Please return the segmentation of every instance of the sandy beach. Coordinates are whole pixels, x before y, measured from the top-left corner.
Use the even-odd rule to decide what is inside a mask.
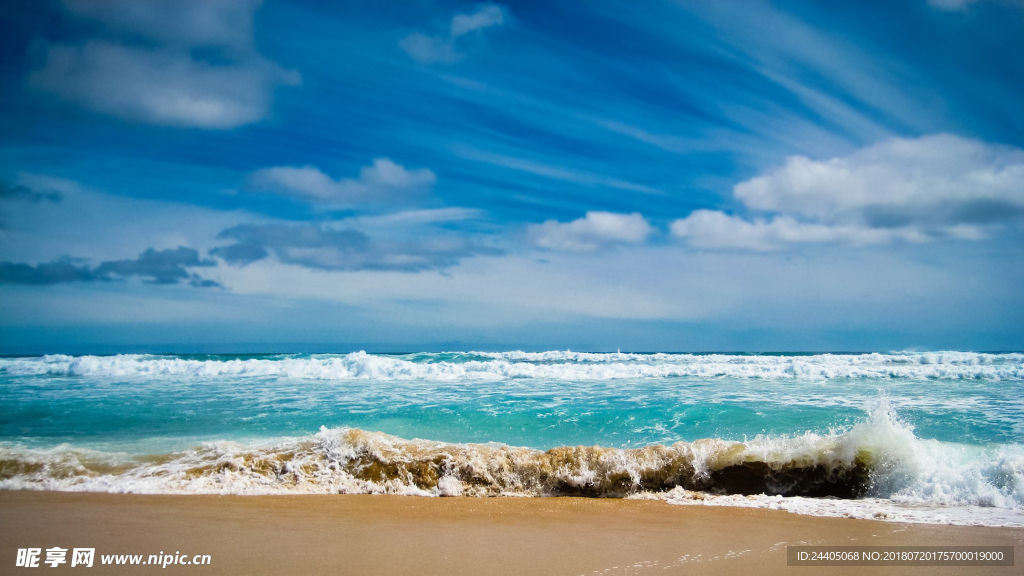
[[[1020,565],[1002,568],[868,567],[789,568],[786,562],[786,545],[1013,545],[1019,553],[1024,542],[1024,529],[898,524],[872,521],[801,516],[779,511],[679,506],[653,501],[567,498],[433,498],[361,495],[309,496],[258,496],[143,495],[2,491],[0,497],[0,573],[18,573],[14,558],[18,547],[96,547],[96,561],[90,573],[136,573],[160,570],[157,566],[99,566],[101,554],[210,554],[209,566],[167,566],[166,571],[211,574],[573,574],[954,574],[1020,574]],[[57,570],[78,570],[62,564]]]

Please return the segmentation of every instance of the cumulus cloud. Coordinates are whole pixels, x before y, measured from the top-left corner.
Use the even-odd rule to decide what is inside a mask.
[[[621,244],[638,244],[643,242],[654,232],[653,228],[640,213],[624,214],[592,211],[586,213],[584,217],[570,222],[560,222],[556,220],[549,220],[542,223],[529,226],[526,231],[527,237],[535,246],[549,250],[583,252],[594,251]]]
[[[213,249],[210,253],[234,265],[243,266],[268,257],[272,254],[281,262],[309,268],[344,271],[369,270],[385,270],[411,272],[448,268],[457,264],[461,259],[476,255],[497,255],[501,252],[461,237],[423,237],[415,241],[373,240],[361,231],[350,228],[336,228],[329,225],[304,224],[296,225],[274,224],[236,226],[222,231],[218,238],[232,240],[236,243]]]
[[[52,285],[61,283],[107,281],[137,276],[149,284],[176,284],[184,282],[196,287],[214,287],[220,284],[202,277],[190,271],[189,268],[216,266],[215,260],[200,258],[198,251],[191,248],[179,247],[175,249],[156,250],[151,248],[140,254],[138,258],[103,262],[94,268],[81,264],[78,260],[66,257],[54,261],[31,265],[24,263],[0,262],[0,284]]]
[[[769,220],[757,219],[750,221],[718,211],[698,210],[686,218],[673,222],[669,228],[673,236],[687,239],[692,246],[703,248],[721,248],[763,251],[778,249],[791,244],[829,243],[835,242],[856,245],[864,245],[885,243],[897,239],[912,241],[922,241],[928,238],[917,231],[901,229],[875,229],[864,227],[844,225],[839,226],[802,222],[787,216],[778,216]]]
[[[116,0],[105,2],[64,1],[65,13],[98,26],[99,36],[75,43],[60,43],[49,45],[42,67],[30,75],[29,84],[89,110],[137,122],[166,126],[228,129],[264,119],[269,113],[274,89],[279,85],[300,83],[299,75],[263,58],[252,45],[252,19],[259,2],[218,0],[208,2],[196,0],[139,2]]]
[[[448,29],[444,34],[430,35],[417,32],[405,37],[399,42],[399,46],[413,59],[422,63],[453,63],[463,58],[464,54],[457,45],[461,43],[461,39],[475,32],[479,33],[489,28],[500,26],[506,21],[506,8],[493,4],[486,4],[481,6],[474,12],[467,14],[457,14],[452,18]]]
[[[362,168],[358,178],[333,179],[314,166],[295,167],[285,166],[260,169],[249,176],[248,185],[253,189],[295,196],[328,206],[342,206],[366,202],[390,202],[409,199],[430,189],[436,181],[436,175],[429,169],[407,169],[387,158],[376,158],[371,165]]]
[[[698,211],[672,224],[671,232],[698,247],[751,248],[760,242],[759,249],[769,249],[796,243],[829,242],[856,244],[876,244],[895,240],[924,241],[941,238],[981,239],[992,225],[1024,219],[1024,150],[992,145],[947,134],[940,134],[913,139],[893,139],[866,148],[844,157],[818,161],[801,156],[789,157],[782,167],[734,186],[733,195],[751,211],[772,215],[751,221],[719,212]]]
[[[819,162],[800,156],[790,157],[782,168],[736,185],[734,195],[750,208],[767,211],[786,212],[828,221],[858,222],[883,227],[913,222],[930,224],[986,222],[1003,217],[1024,207],[1024,151],[991,145],[946,134],[914,139],[893,139],[843,157]]]

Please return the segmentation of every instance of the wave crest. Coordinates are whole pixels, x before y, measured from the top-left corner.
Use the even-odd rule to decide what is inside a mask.
[[[841,431],[785,437],[759,437],[744,443],[713,439],[629,449],[590,446],[558,447],[546,451],[496,444],[456,444],[425,440],[406,440],[385,434],[350,428],[322,428],[316,435],[257,445],[213,441],[178,453],[142,456],[92,451],[66,445],[46,450],[0,445],[0,488],[157,493],[384,493],[441,496],[560,496],[621,497],[698,492],[712,498],[719,496],[881,498],[897,503],[942,506],[981,506],[1019,511],[1024,507],[1024,453],[1018,445],[986,450],[919,439],[884,405],[863,422]]]
[[[343,355],[293,356],[238,359],[195,359],[171,356],[136,355],[82,356],[51,355],[34,358],[0,359],[0,374],[15,376],[45,375],[120,378],[155,378],[171,376],[210,377],[278,377],[298,379],[340,380],[359,379],[383,381],[396,380],[480,381],[526,378],[571,381],[689,377],[726,377],[750,379],[829,379],[842,378],[897,379],[970,379],[1024,381],[1024,354],[990,354],[959,352],[844,355],[775,356],[664,354],[609,354],[558,352],[449,353],[394,356],[357,352]]]

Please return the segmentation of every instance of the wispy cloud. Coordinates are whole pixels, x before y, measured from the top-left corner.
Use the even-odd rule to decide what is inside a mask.
[[[471,160],[540,176],[547,178],[588,186],[598,186],[648,194],[663,194],[661,190],[645,185],[624,180],[611,176],[539,162],[530,159],[497,154],[457,146],[456,153],[465,158]]]
[[[444,224],[479,219],[485,215],[484,210],[462,207],[449,207],[436,209],[408,210],[380,215],[360,217],[353,219],[360,224],[371,226],[410,226],[430,224]]]
[[[765,3],[742,4],[726,3],[695,4],[688,7],[720,31],[720,40],[729,47],[721,54],[788,92],[809,111],[818,116],[817,121],[836,131],[842,131],[852,141],[869,142],[891,135],[894,130],[907,126],[922,127],[928,124],[930,108],[913,97],[917,82],[922,82],[915,71],[895,61],[877,57],[869,45],[861,45],[817,27],[794,14]],[[765,27],[769,27],[775,33],[764,34]]]
[[[472,33],[479,33],[487,29],[503,25],[507,18],[507,8],[494,4],[483,4],[474,12],[452,16],[447,32],[434,35],[429,35],[419,32],[412,33],[401,40],[398,45],[411,57],[418,62],[427,64],[442,63],[450,64],[461,60],[465,55],[459,45],[464,43],[463,39]]]

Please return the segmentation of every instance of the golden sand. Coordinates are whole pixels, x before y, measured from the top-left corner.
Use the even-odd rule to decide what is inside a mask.
[[[92,569],[40,566],[46,575],[75,570],[89,574],[183,573],[213,575],[268,574],[432,574],[447,575],[527,574],[604,575],[643,574],[930,574],[1022,574],[1021,559],[1012,568],[852,567],[811,568],[786,566],[786,546],[800,544],[841,545],[1013,545],[1018,555],[1024,552],[1024,529],[897,524],[873,521],[801,516],[780,511],[671,505],[658,501],[568,498],[436,498],[360,495],[242,496],[146,495],[0,491],[0,574],[24,573],[14,565],[17,548],[95,547],[97,556]],[[126,567],[99,566],[101,554],[156,554],[160,553],[211,554],[210,566]]]

